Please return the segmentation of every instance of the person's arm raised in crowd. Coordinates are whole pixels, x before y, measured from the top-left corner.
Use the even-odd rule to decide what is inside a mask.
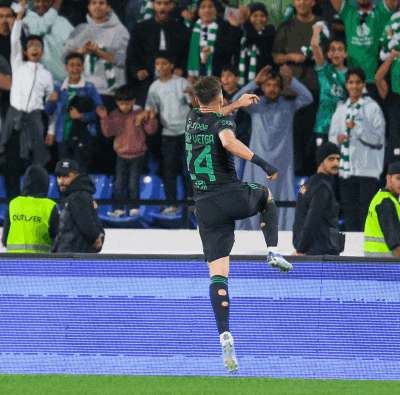
[[[375,83],[377,87],[379,94],[382,99],[386,99],[389,90],[387,82],[386,83],[385,78],[390,69],[391,66],[395,60],[400,54],[400,51],[397,51],[393,49],[390,54],[386,61],[382,64],[378,70],[375,75]]]
[[[310,104],[313,102],[313,97],[311,93],[304,84],[300,83],[296,78],[294,78],[291,70],[286,64],[280,67],[280,74],[283,76],[287,83],[289,88],[297,94],[294,104],[295,106],[295,111]]]
[[[322,66],[325,61],[324,55],[320,46],[320,33],[322,29],[322,27],[318,25],[313,25],[313,34],[311,40],[311,49],[314,56],[314,59],[317,66]]]
[[[21,11],[18,13],[12,29],[10,38],[11,44],[11,54],[10,59],[11,67],[17,66],[23,62],[21,41],[20,41],[22,29],[22,19],[25,13],[26,7],[26,0],[21,0],[20,4],[22,7]]]

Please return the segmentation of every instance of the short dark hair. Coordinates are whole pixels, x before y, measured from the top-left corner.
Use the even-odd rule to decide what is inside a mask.
[[[137,97],[136,91],[131,87],[127,86],[129,85],[125,85],[120,87],[115,91],[115,100],[118,101],[128,101],[136,99]]]
[[[221,84],[220,79],[214,76],[206,76],[208,77],[203,77],[198,80],[193,86],[194,92],[199,101],[203,105],[207,105],[213,102],[218,96],[221,92]]]
[[[328,48],[330,47],[331,43],[335,42],[339,42],[343,44],[346,50],[347,50],[347,44],[345,38],[337,35],[332,37],[331,37],[329,41]]]
[[[174,57],[171,53],[171,52],[164,50],[159,50],[155,55],[155,60],[159,58],[162,58],[166,60],[170,63],[175,65],[175,61]]]
[[[84,62],[84,55],[80,53],[76,52],[71,52],[66,56],[65,61],[65,65],[67,65],[69,61],[70,60],[75,58],[79,58],[82,62],[83,64]]]
[[[278,78],[280,83],[280,89],[283,90],[284,88],[284,81],[283,77],[280,73],[275,70],[271,70],[268,74],[270,77],[270,79],[274,79]]]
[[[238,68],[235,66],[230,64],[226,64],[228,65],[223,66],[221,72],[221,76],[222,74],[222,72],[230,72],[236,76],[236,77],[240,76]]]
[[[351,68],[347,71],[346,76],[346,84],[351,75],[357,75],[362,81],[364,84],[366,81],[366,75],[363,69],[359,67],[354,67],[356,68]]]
[[[224,8],[219,0],[209,0],[212,1],[217,11],[217,14],[222,14],[224,12]],[[196,4],[196,10],[198,10],[201,4],[204,0],[198,0]]]
[[[42,46],[42,49],[44,49],[44,44],[42,36],[38,35],[28,35],[24,41],[22,42],[23,50],[25,51],[27,50],[29,41],[31,41],[36,40],[40,42]]]

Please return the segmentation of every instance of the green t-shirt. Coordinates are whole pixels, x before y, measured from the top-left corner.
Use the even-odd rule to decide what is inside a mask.
[[[331,63],[325,62],[320,66],[314,66],[318,74],[318,78],[320,86],[320,101],[316,119],[315,132],[319,134],[328,134],[332,117],[335,111],[337,103],[346,99],[345,78],[347,69],[340,71],[335,68]]]
[[[357,6],[351,4],[345,0],[339,15],[344,22],[347,40],[348,62],[348,67],[360,67],[366,72],[366,83],[374,83],[376,73],[378,65],[378,49],[382,32],[392,13],[386,6],[384,0],[372,10],[369,13],[364,24],[360,25],[360,21],[362,16]]]
[[[64,117],[64,141],[67,141],[69,136],[72,121],[68,110],[69,102],[70,104],[71,99],[77,95],[79,89],[74,87],[68,86],[68,97],[66,105],[67,110]]]

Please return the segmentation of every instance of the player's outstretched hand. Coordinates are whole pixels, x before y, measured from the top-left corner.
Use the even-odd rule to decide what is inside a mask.
[[[239,103],[241,107],[247,107],[251,105],[251,104],[255,104],[259,102],[260,99],[257,95],[253,94],[243,94],[239,99]]]
[[[269,180],[276,180],[277,178],[278,173],[277,172],[271,175],[268,175],[267,173],[266,178]]]

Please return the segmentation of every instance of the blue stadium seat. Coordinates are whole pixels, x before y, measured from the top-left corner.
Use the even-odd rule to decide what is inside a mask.
[[[61,196],[58,185],[56,176],[52,174],[50,174],[49,177],[49,186],[48,197],[52,199],[56,199],[61,197]]]

